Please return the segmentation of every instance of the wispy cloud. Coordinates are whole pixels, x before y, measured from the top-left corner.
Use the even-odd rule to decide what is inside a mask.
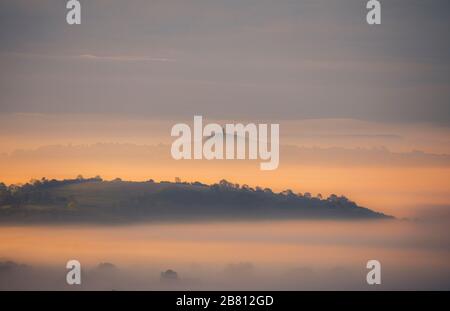
[[[103,55],[103,56],[91,54],[82,54],[74,57],[86,60],[103,61],[109,61],[130,62],[172,62],[176,61],[176,59],[163,57],[147,57],[125,56],[107,56]]]
[[[46,54],[34,53],[12,52],[1,53],[6,56],[13,56],[29,58],[35,58],[58,59],[72,59],[92,61],[103,61],[126,62],[173,62],[177,61],[175,58],[163,57],[135,56],[131,55],[98,55],[89,53],[76,55],[76,54],[63,55],[59,54]]]

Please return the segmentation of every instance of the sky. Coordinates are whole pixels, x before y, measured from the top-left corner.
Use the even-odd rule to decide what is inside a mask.
[[[448,1],[384,1],[382,9],[382,24],[373,28],[365,23],[365,1],[235,1],[82,1],[82,25],[72,26],[66,24],[64,1],[7,1],[0,3],[1,102],[0,111],[4,113],[88,113],[137,115],[152,118],[187,117],[199,112],[212,118],[253,118],[274,119],[345,118],[387,122],[427,122],[449,125],[449,87],[448,83],[450,46],[445,31],[450,25],[447,12],[450,8]]]
[[[190,181],[216,182],[224,177],[236,182],[302,192],[343,194],[370,208],[396,215],[408,215],[419,206],[449,206],[450,188],[447,181],[449,166],[450,84],[450,44],[447,38],[449,1],[382,1],[382,24],[375,26],[367,26],[365,1],[268,1],[264,0],[192,1],[81,1],[82,9],[81,25],[70,26],[65,22],[65,1],[4,1],[0,5],[0,180],[7,183],[22,183],[34,178],[72,178],[79,174],[109,178],[171,180],[177,177]],[[169,156],[171,139],[170,128],[176,122],[191,122],[194,114],[219,123],[230,121],[280,123],[282,151],[279,170],[262,173],[256,163],[215,163],[191,162],[175,163]]]

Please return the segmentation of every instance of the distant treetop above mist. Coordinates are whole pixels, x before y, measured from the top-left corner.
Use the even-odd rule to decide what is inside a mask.
[[[359,206],[345,197],[333,194],[324,199],[321,195],[313,196],[307,192],[302,194],[287,190],[277,193],[268,188],[253,187],[235,184],[222,179],[219,183],[209,185],[199,182],[183,182],[178,178],[173,182],[165,181],[157,182],[150,180],[143,182],[122,181],[120,177],[108,182],[98,176],[86,179],[79,175],[76,179],[60,180],[49,179],[33,180],[23,185],[10,185],[0,184],[0,222],[23,223],[63,223],[67,222],[86,223],[125,223],[151,221],[187,221],[210,220],[261,220],[284,219],[380,219],[392,217]]]

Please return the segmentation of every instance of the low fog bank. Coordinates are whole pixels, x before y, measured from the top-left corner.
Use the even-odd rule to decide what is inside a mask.
[[[170,269],[159,267],[122,267],[109,263],[100,263],[82,270],[82,285],[67,285],[65,277],[68,270],[51,266],[34,266],[21,264],[13,261],[1,261],[0,266],[0,290],[151,290],[450,290],[449,270],[443,271],[435,268],[425,271],[414,271],[400,267],[384,269],[382,273],[382,285],[370,286],[366,283],[367,268],[363,267],[337,266],[316,267],[304,266],[281,267],[276,268],[245,262],[232,263],[222,266],[200,265],[201,264],[184,265]]]
[[[44,226],[0,227],[0,290],[221,290],[450,290],[450,237],[448,233],[448,220],[442,216],[440,222],[436,218],[423,220],[338,221],[273,221],[269,222],[153,224],[122,226]],[[66,284],[66,261],[77,258],[82,264],[82,286],[70,286]],[[366,282],[366,262],[373,259],[381,262],[381,285],[369,286]],[[436,208],[437,216],[441,209]]]

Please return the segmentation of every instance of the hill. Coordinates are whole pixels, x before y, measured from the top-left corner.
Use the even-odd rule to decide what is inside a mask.
[[[179,182],[155,182],[151,180],[144,182],[133,182],[120,180],[104,181],[100,177],[85,179],[81,178],[60,181],[43,179],[20,186],[0,184],[0,223],[62,223],[66,222],[87,223],[126,223],[146,221],[183,221],[206,220],[252,220],[275,219],[382,219],[391,217],[360,206],[343,196],[332,195],[325,199],[307,194],[296,194],[288,190],[276,194],[270,189],[252,188],[245,185],[241,186],[223,180],[216,184],[208,185],[198,182],[191,183]]]

